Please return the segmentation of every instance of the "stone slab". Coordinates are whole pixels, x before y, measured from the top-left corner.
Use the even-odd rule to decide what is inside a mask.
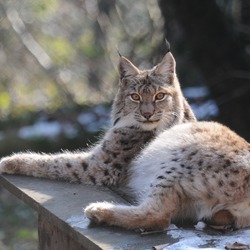
[[[82,211],[84,207],[91,202],[102,201],[111,201],[125,204],[128,203],[115,193],[105,187],[87,186],[80,184],[74,184],[62,182],[22,176],[2,175],[0,178],[0,184],[17,197],[22,200],[35,210],[50,223],[54,224],[62,231],[87,249],[95,250],[103,249],[107,250],[116,249],[131,250],[150,249],[154,246],[177,241],[165,234],[157,234],[146,236],[142,236],[138,233],[114,227],[92,225],[89,220],[85,218]]]
[[[136,232],[125,230],[120,228],[94,225],[83,215],[82,209],[91,202],[102,201],[109,201],[126,204],[127,202],[114,192],[109,189],[104,187],[88,186],[80,184],[73,184],[64,182],[21,176],[2,175],[0,178],[0,184],[31,207],[37,211],[45,226],[50,225],[57,228],[60,234],[75,241],[77,245],[84,247],[81,249],[92,250],[100,249],[109,250],[146,250],[153,249],[153,246],[160,246],[154,249],[161,249],[167,250],[170,249],[180,250],[193,249],[215,249],[220,250],[225,249],[226,244],[232,244],[236,241],[250,246],[250,229],[246,229],[224,233],[212,230],[205,230],[191,226],[182,228],[172,227],[164,233],[154,234],[143,236]]]

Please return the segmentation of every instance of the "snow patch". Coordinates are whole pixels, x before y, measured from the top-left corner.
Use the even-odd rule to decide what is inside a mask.
[[[206,224],[204,222],[200,221],[194,226],[196,230],[198,230],[202,231],[206,226]]]
[[[213,249],[220,250],[225,250],[225,245],[229,243],[233,244],[235,242],[239,242],[250,246],[250,229],[244,229],[231,232],[221,235],[211,235],[204,231],[200,231],[203,225],[199,223],[195,226],[199,229],[199,231],[194,230],[182,229],[171,229],[166,232],[169,236],[174,239],[178,239],[178,242],[172,244],[165,247],[164,250],[191,250],[202,249],[209,250]]]

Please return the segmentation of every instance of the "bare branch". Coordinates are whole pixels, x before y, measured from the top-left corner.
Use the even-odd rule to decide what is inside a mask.
[[[27,30],[25,25],[16,10],[12,8],[8,8],[6,11],[6,15],[8,19],[16,33],[17,33],[25,46],[29,51],[34,56],[41,66],[47,70],[50,70],[52,67],[52,61],[48,55],[44,50],[39,44]]]

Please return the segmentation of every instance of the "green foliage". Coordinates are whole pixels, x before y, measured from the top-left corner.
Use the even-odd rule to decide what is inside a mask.
[[[32,8],[36,17],[37,17],[41,20],[42,20],[55,12],[58,8],[58,1],[56,0],[32,0],[31,5],[32,3]]]
[[[83,55],[89,58],[94,58],[98,57],[103,56],[104,52],[100,45],[96,44],[95,42],[95,38],[93,32],[90,30],[85,31],[83,34],[80,38],[77,44],[77,48],[83,53]]]
[[[55,64],[59,66],[61,65],[65,65],[69,63],[73,60],[74,56],[74,51],[70,43],[65,38],[61,37],[53,37],[43,36],[40,41],[43,47],[47,52],[50,56]]]
[[[31,230],[26,228],[23,228],[19,229],[16,233],[16,237],[22,240],[36,240],[38,239],[37,234],[38,233],[34,230]]]
[[[1,92],[0,95],[0,110],[4,110],[8,108],[9,108],[10,104],[10,97],[8,92],[4,91],[5,92]]]

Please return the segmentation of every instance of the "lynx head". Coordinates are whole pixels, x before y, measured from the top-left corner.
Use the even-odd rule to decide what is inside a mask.
[[[118,92],[113,103],[112,118],[113,125],[117,127],[132,126],[136,126],[144,130],[152,130],[161,131],[183,120],[184,116],[184,106],[182,92],[181,92],[175,69],[176,65],[174,58],[169,51],[163,58],[161,62],[150,70],[140,70],[127,59],[121,55],[118,69],[120,74],[120,84]]]

